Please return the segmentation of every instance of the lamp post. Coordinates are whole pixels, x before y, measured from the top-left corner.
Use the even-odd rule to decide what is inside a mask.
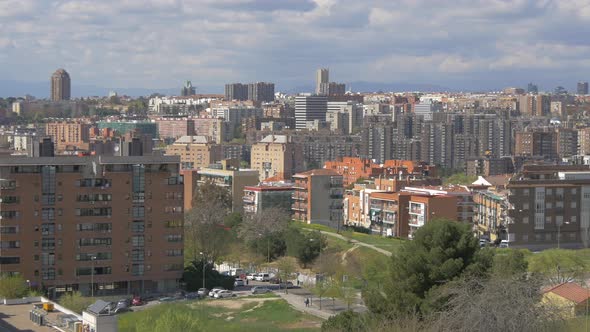
[[[560,222],[558,223],[557,224],[557,231],[558,229],[557,238],[557,248],[560,249],[560,235],[561,237],[560,231],[562,224],[565,223],[567,225],[571,222]]]
[[[95,262],[97,258],[94,254],[93,256],[91,256],[92,265],[91,270],[91,297],[94,298],[94,276]]]
[[[200,252],[200,254],[202,257],[202,262],[203,260],[202,267],[202,288],[205,288],[205,266],[206,266],[204,254],[203,252]]]

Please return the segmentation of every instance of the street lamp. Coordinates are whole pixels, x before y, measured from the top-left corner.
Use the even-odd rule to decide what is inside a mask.
[[[558,223],[557,224],[557,231],[558,229],[557,238],[557,248],[560,249],[560,230],[563,223],[567,224],[566,225],[570,224],[570,222],[560,222]]]
[[[95,262],[97,258],[98,257],[94,255],[92,256],[91,257],[92,264],[91,271],[91,297],[94,298],[94,276]]]
[[[205,288],[205,264],[206,266],[205,260],[206,262],[203,251],[202,253],[201,251],[200,254],[202,257],[202,262],[203,260],[202,267],[202,288]]]

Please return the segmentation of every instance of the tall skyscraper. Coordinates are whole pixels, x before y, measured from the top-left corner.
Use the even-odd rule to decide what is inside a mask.
[[[528,83],[527,88],[527,93],[533,94],[537,94],[538,92],[538,87],[537,85],[532,83]]]
[[[247,100],[248,98],[248,87],[246,84],[238,83],[233,83],[229,84],[225,84],[225,99],[228,100]]]
[[[336,95],[341,95],[345,94],[345,84],[341,83],[331,82],[327,82],[329,83],[322,83],[320,84],[320,88],[318,94],[323,95],[327,95],[331,96]]]
[[[296,129],[305,129],[307,121],[320,120],[324,121],[326,117],[327,109],[327,96],[297,96],[295,102],[295,111]]]
[[[56,101],[69,100],[71,96],[71,83],[69,74],[63,69],[57,69],[51,77],[51,100]]]
[[[181,96],[190,96],[195,94],[196,92],[196,91],[195,87],[192,86],[192,82],[187,80],[185,83],[185,85],[181,90]]]
[[[322,83],[329,83],[329,70],[326,68],[322,68],[317,70],[316,75],[316,94],[322,94]]]
[[[587,95],[589,92],[589,85],[587,81],[581,81],[577,83],[577,94],[580,95]]]
[[[274,100],[274,92],[275,88],[274,83],[262,82],[252,83],[248,84],[247,89],[248,99],[250,100],[262,102],[269,102]]]

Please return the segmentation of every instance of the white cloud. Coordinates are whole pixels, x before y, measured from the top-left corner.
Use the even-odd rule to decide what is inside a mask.
[[[221,88],[226,81],[272,80],[289,86],[313,84],[313,71],[320,66],[330,66],[333,78],[347,82],[361,80],[386,82],[393,79],[407,81],[418,80],[460,86],[464,79],[492,79],[510,84],[528,79],[522,75],[538,73],[540,69],[568,78],[575,74],[577,79],[590,79],[590,69],[586,59],[590,58],[590,37],[585,33],[590,19],[590,3],[586,0],[557,1],[503,0],[466,0],[448,1],[420,0],[307,0],[54,0],[0,0],[0,47],[3,57],[0,76],[42,82],[57,67],[65,67],[81,83],[105,86],[164,87],[178,86],[185,78],[198,85]]]

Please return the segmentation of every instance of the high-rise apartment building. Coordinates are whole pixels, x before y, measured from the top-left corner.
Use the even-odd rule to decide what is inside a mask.
[[[307,223],[316,223],[335,228],[339,228],[343,221],[343,196],[344,192],[342,176],[333,170],[321,169],[315,169],[306,172],[295,174],[293,177],[295,183],[294,187],[292,211],[294,219]]]
[[[222,160],[220,164],[212,165],[197,172],[198,176],[197,184],[200,185],[209,182],[214,184],[219,187],[227,189],[232,198],[232,211],[237,212],[242,212],[243,208],[243,192],[245,186],[252,186],[258,184],[259,180],[259,175],[257,170],[249,169],[240,169],[238,163],[235,163],[236,160]]]
[[[261,181],[273,177],[279,177],[283,179],[290,179],[293,174],[304,170],[303,150],[301,145],[292,142],[288,136],[282,135],[269,135],[256,144],[252,145],[251,154],[251,162],[250,164],[252,169],[258,170]]]
[[[79,149],[86,150],[88,149],[90,130],[90,126],[89,124],[77,121],[67,122],[50,122],[45,124],[45,134],[50,137],[54,143],[57,151],[63,151],[70,147],[75,147]]]
[[[325,82],[321,83],[320,84],[319,94],[322,95],[334,96],[343,95],[345,94],[346,90],[345,84],[341,83],[331,82]]]
[[[558,157],[557,150],[557,135],[555,131],[524,131],[515,133],[515,156],[523,156],[527,157],[540,156],[550,160],[554,160]]]
[[[316,75],[316,94],[323,94],[320,92],[322,92],[321,88],[323,83],[329,83],[329,70],[326,68],[322,68],[317,70]]]
[[[503,225],[504,239],[508,240],[511,247],[525,247],[535,251],[550,248],[580,248],[586,245],[590,239],[590,170],[587,165],[557,166],[525,165],[522,172],[511,178],[507,186],[509,190],[508,198],[509,202],[508,219]]]
[[[178,157],[93,157],[74,157],[0,158],[0,173],[2,194],[0,228],[0,270],[4,273],[22,275],[34,288],[48,288],[53,295],[75,289],[89,295],[94,288],[94,294],[164,292],[176,289],[183,272],[183,185],[179,172]]]
[[[248,99],[253,101],[262,102],[269,102],[274,101],[275,97],[274,95],[275,91],[275,87],[274,83],[262,82],[258,82],[254,83],[250,83],[247,85]]]
[[[582,155],[590,155],[590,127],[588,127],[584,128],[578,129],[578,149],[577,154]]]
[[[225,87],[225,99],[229,101],[236,100],[245,101],[243,100],[248,100],[248,85],[240,83],[232,83],[230,84],[226,84]]]
[[[69,100],[71,97],[71,83],[69,74],[63,69],[58,69],[52,74],[51,79],[51,101],[58,101]]]
[[[577,94],[580,95],[588,95],[589,91],[589,85],[587,81],[582,81],[577,83]]]
[[[306,122],[311,121],[318,120],[325,121],[326,117],[327,107],[327,96],[297,96],[295,100],[295,111],[296,129],[300,130],[306,128]]]

